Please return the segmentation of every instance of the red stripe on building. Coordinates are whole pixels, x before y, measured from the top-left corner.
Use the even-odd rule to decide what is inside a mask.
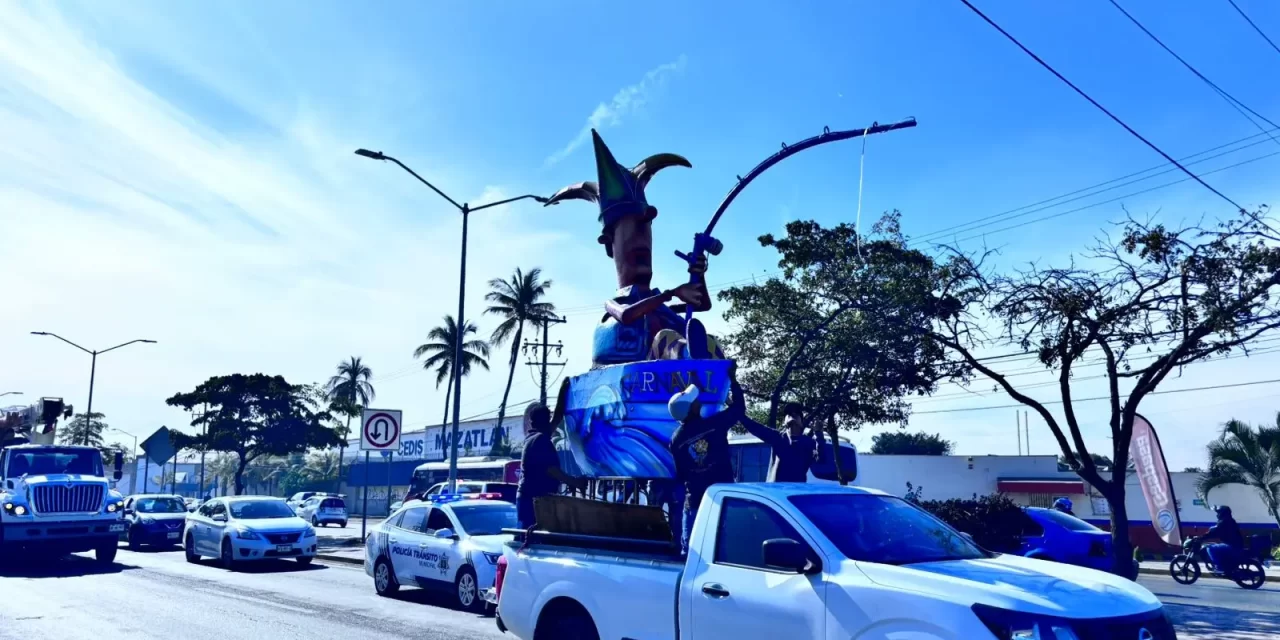
[[[1052,480],[1025,480],[997,479],[997,490],[1002,493],[1029,493],[1067,495],[1081,495],[1086,493],[1084,483],[1080,481]]]

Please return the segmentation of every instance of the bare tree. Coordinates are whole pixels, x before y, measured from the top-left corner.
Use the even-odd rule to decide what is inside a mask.
[[[1033,264],[1010,275],[996,275],[983,265],[990,253],[966,254],[952,250],[949,259],[939,265],[939,304],[950,310],[936,327],[933,337],[1018,402],[1035,411],[1048,426],[1068,465],[1104,496],[1110,506],[1116,572],[1133,572],[1123,471],[1103,476],[1083,438],[1071,386],[1074,370],[1089,358],[1101,357],[1107,381],[1114,470],[1127,468],[1133,421],[1141,402],[1180,367],[1248,348],[1251,341],[1280,325],[1280,301],[1275,290],[1280,281],[1280,233],[1268,222],[1265,211],[1242,212],[1213,227],[1197,225],[1173,229],[1127,216],[1118,239],[1103,236],[1083,258],[1059,269]],[[1045,367],[1056,374],[1061,407],[1061,419],[1042,403],[1020,391],[1011,378],[995,370],[1001,360],[979,350],[1014,344],[1034,354]]]

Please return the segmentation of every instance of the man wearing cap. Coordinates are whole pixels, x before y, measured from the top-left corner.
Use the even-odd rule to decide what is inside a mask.
[[[711,299],[703,277],[708,267],[705,256],[689,267],[691,282],[666,290],[652,288],[652,222],[659,212],[647,202],[644,190],[652,176],[662,169],[671,166],[691,167],[689,161],[677,154],[654,154],[630,170],[619,164],[596,131],[592,132],[599,182],[585,182],[565,187],[548,199],[547,206],[572,198],[599,203],[602,231],[597,240],[614,261],[619,287],[615,296],[604,305],[606,313],[593,336],[593,366],[600,366],[656,359],[680,359],[688,356],[686,328],[698,343],[695,357],[723,358],[723,352],[714,338],[707,336],[696,319],[688,329],[681,314],[689,307],[698,312],[711,309]]]
[[[810,469],[813,463],[825,461],[826,449],[822,431],[818,427],[811,430],[812,435],[806,434],[801,406],[790,402],[783,409],[785,433],[769,428],[743,415],[740,421],[743,427],[752,435],[758,438],[772,449],[772,462],[767,478],[767,482],[807,482]]]
[[[735,377],[733,377],[733,390],[728,408],[709,417],[703,417],[698,387],[692,384],[671,398],[668,405],[671,414],[680,424],[672,435],[671,448],[676,470],[676,480],[685,484],[685,499],[682,517],[681,551],[687,553],[694,518],[706,490],[713,484],[734,482],[728,439],[729,429],[740,421],[745,413],[744,399]]]

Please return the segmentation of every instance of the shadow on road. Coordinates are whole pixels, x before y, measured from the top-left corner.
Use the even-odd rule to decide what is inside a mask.
[[[456,600],[449,591],[428,589],[409,588],[401,590],[388,598],[394,600],[409,603],[424,605],[462,611]],[[492,618],[492,613],[475,613],[476,618]]]
[[[0,577],[45,578],[63,578],[110,574],[136,569],[136,566],[123,564],[118,561],[108,565],[101,564],[89,558],[74,555],[61,557],[55,556],[30,556],[0,560]]]
[[[1211,638],[1215,640],[1259,640],[1280,638],[1280,612],[1270,612],[1252,611],[1200,605],[1166,604],[1164,608],[1179,631],[1179,637],[1191,640]]]
[[[255,574],[280,573],[296,573],[326,570],[330,567],[314,562],[305,566],[291,560],[260,560],[237,564],[235,569],[236,573]],[[222,569],[217,560],[202,558],[198,564]]]

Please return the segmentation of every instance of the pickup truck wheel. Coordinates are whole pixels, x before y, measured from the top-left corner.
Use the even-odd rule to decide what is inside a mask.
[[[577,602],[563,600],[559,602],[553,601],[543,610],[534,633],[534,640],[600,640],[599,634],[590,616]]]
[[[389,561],[384,558],[379,558],[375,564],[374,571],[374,584],[376,593],[381,596],[388,597],[398,592],[400,586],[397,581],[393,570]]]
[[[183,543],[185,558],[188,563],[198,564],[200,560],[200,556],[195,551],[192,535],[188,533],[185,538]]]
[[[109,565],[114,563],[118,549],[118,540],[113,537],[109,544],[103,543],[95,549],[95,559],[98,564]]]
[[[463,610],[482,613],[486,604],[481,596],[475,572],[470,567],[464,566],[457,573],[455,580],[455,593],[459,605]]]

